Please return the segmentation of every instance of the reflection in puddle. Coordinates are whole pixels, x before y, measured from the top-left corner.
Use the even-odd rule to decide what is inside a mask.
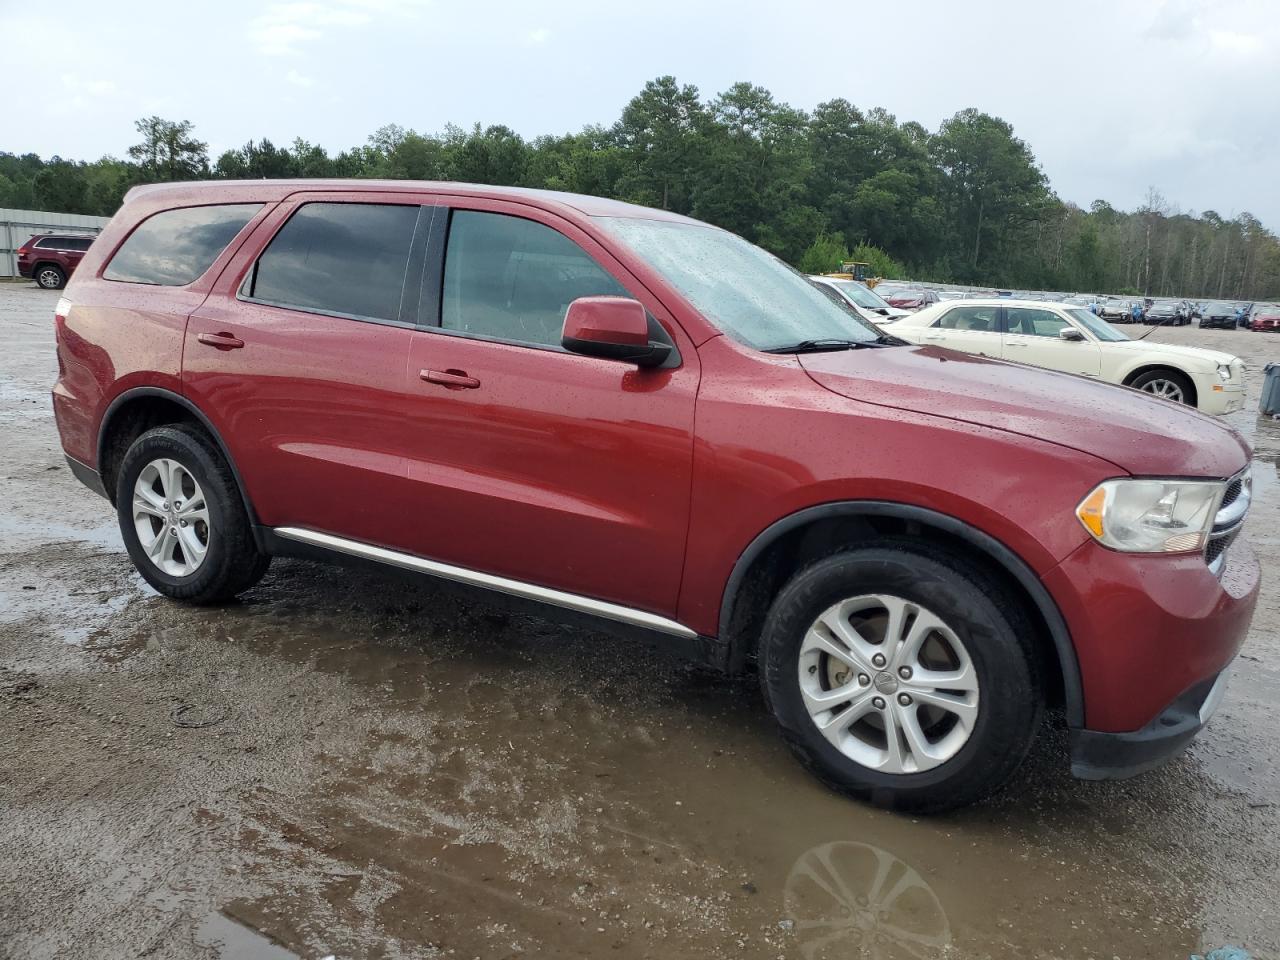
[[[300,960],[297,954],[277,945],[267,938],[219,913],[214,913],[205,918],[197,928],[195,939],[200,946],[212,948],[219,960]]]
[[[867,958],[871,960],[895,960],[899,958],[932,958],[940,955],[951,943],[951,930],[947,916],[934,892],[917,871],[896,856],[871,845],[849,841],[836,841],[811,848],[797,859],[787,879],[785,893],[788,914],[794,919],[798,947],[806,960],[832,958]]]

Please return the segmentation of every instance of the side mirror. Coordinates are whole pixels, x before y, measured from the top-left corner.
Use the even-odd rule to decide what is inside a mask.
[[[1079,342],[1085,339],[1083,334],[1077,329],[1071,327],[1067,327],[1060,330],[1058,336],[1063,340],[1071,342]]]
[[[566,312],[561,341],[565,349],[580,354],[632,363],[642,367],[659,366],[667,360],[672,349],[668,343],[650,340],[648,316],[642,304],[633,299],[611,296],[590,296],[577,299],[570,303]]]

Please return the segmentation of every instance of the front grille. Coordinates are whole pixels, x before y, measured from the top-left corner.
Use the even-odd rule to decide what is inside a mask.
[[[1229,482],[1220,505],[1220,510],[1229,506],[1238,498],[1243,487],[1243,477],[1237,477]]]
[[[1214,575],[1220,575],[1225,563],[1226,551],[1239,533],[1246,518],[1251,501],[1251,470],[1247,468],[1228,482],[1206,545],[1205,560]]]

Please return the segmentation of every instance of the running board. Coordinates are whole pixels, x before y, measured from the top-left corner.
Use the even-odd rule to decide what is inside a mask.
[[[281,527],[272,529],[272,533],[281,538],[392,566],[555,606],[691,640],[698,635],[680,623],[649,612],[452,565],[303,528]]]

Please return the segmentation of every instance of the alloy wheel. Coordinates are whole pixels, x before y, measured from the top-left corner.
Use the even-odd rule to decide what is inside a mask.
[[[60,274],[51,268],[45,268],[38,272],[37,281],[40,286],[47,289],[54,289],[58,287],[60,280]]]
[[[178,460],[158,459],[146,464],[134,485],[132,510],[135,528],[139,541],[148,560],[163,573],[175,577],[189,576],[197,571],[206,557],[212,534],[208,506],[202,489],[190,472]]]
[[[803,701],[810,718],[824,738],[849,759],[867,768],[890,774],[915,774],[941,765],[956,755],[970,739],[979,716],[979,681],[971,656],[954,630],[924,606],[894,595],[874,594],[845,599],[824,611],[805,633],[798,660],[798,677]]]
[[[1184,395],[1181,386],[1172,380],[1158,378],[1147,382],[1140,388],[1144,391],[1168,400],[1179,403],[1184,402]]]

